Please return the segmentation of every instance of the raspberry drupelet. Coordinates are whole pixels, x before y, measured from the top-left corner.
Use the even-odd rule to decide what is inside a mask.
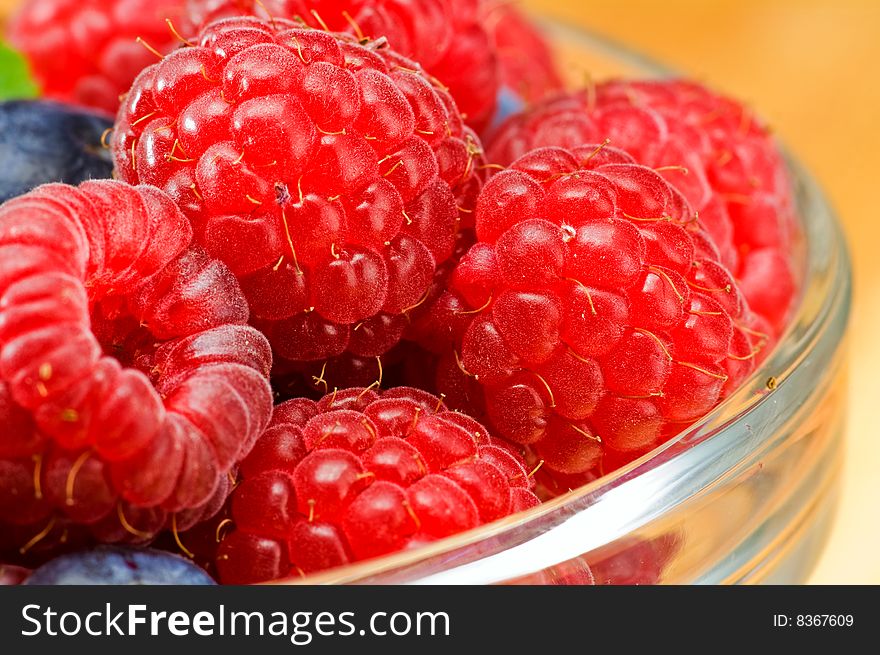
[[[469,125],[478,131],[485,127],[494,112],[498,87],[498,64],[495,49],[479,14],[479,0],[187,0],[187,29],[194,33],[215,19],[236,16],[254,16],[269,20],[281,18],[295,20],[311,27],[349,33],[362,41],[385,37],[394,51],[420,64],[423,69],[447,87]]]
[[[157,59],[152,49],[164,53],[172,51],[180,41],[169,28],[166,18],[176,25],[182,17],[185,0],[26,0],[8,28],[10,41],[24,53],[44,95],[50,98],[91,107],[115,114],[119,106],[119,96],[126,92],[139,72]]]
[[[247,303],[228,268],[191,243],[191,227],[169,197],[153,187],[133,187],[115,181],[93,181],[74,187],[51,183],[0,205],[0,433],[0,556],[24,560],[90,541],[145,543],[166,527],[181,531],[217,511],[224,501],[237,463],[247,454],[271,418],[270,347],[263,335],[247,326]]]
[[[684,197],[655,170],[635,163],[627,153],[607,146],[585,146],[571,150],[548,148],[534,150],[491,178],[481,193],[476,212],[477,243],[465,254],[452,277],[450,288],[425,311],[415,336],[441,356],[436,383],[451,407],[483,415],[498,436],[529,447],[552,473],[577,476],[605,464],[606,470],[638,455],[709,411],[750,373],[765,341],[754,329],[746,301]]]
[[[229,518],[222,520],[214,531],[223,537],[213,556],[220,581],[228,584],[251,583],[306,574],[422,545],[485,524],[540,503],[532,491],[533,481],[516,449],[492,436],[476,419],[447,410],[441,399],[416,389],[400,387],[380,392],[368,387],[333,392],[317,402],[298,398],[276,406],[271,424],[240,468],[241,481],[229,498]],[[200,550],[198,543],[211,540],[194,540],[194,550]],[[186,547],[189,534],[180,539]]]
[[[796,295],[797,279],[792,251],[798,230],[794,207],[792,186],[782,154],[767,128],[748,108],[693,82],[681,80],[613,80],[582,91],[558,94],[510,119],[497,130],[488,148],[490,160],[504,166],[534,148],[546,146],[573,147],[610,138],[611,144],[629,152],[641,163],[655,168],[685,195],[718,247],[722,263],[733,273],[753,311],[768,321],[774,337],[782,331]]]
[[[410,310],[422,303],[437,267],[453,255],[460,216],[468,216],[479,188],[480,142],[463,124],[450,94],[434,85],[418,65],[395,54],[380,40],[362,45],[352,37],[299,26],[289,21],[244,17],[219,20],[206,28],[193,46],[180,49],[140,74],[119,114],[112,142],[116,166],[123,181],[153,184],[168,191],[192,222],[197,240],[211,255],[225,262],[240,281],[249,302],[253,323],[267,335],[278,357],[295,362],[324,361],[345,353],[370,359],[381,355],[399,342]]]

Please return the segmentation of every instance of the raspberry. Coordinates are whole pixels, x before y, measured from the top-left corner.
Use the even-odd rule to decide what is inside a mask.
[[[91,181],[77,188],[58,184],[45,185],[0,206],[0,418],[3,434],[0,449],[0,551],[10,549],[18,557],[60,546],[74,547],[80,539],[141,544],[166,527],[184,529],[219,509],[228,491],[229,477],[269,422],[272,398],[267,379],[272,354],[264,337],[246,324],[248,307],[230,270],[192,245],[190,224],[166,195],[152,187],[133,187],[114,181]]]
[[[119,105],[119,99],[142,69],[156,60],[152,48],[164,53],[171,51],[179,42],[164,19],[176,21],[181,17],[185,0],[27,0],[10,26],[9,39],[25,54],[45,96],[99,109],[114,115]]]
[[[616,545],[616,552],[606,555],[603,559],[591,562],[592,573],[597,585],[656,585],[663,581],[666,568],[682,548],[682,537],[675,533],[667,533],[649,539],[639,538],[628,538]]]
[[[582,557],[578,557],[556,565],[551,568],[521,577],[508,582],[507,584],[518,585],[542,585],[565,586],[593,586],[597,584],[591,568]]]
[[[451,407],[484,416],[497,435],[531,449],[550,471],[565,475],[581,474],[638,456],[714,407],[729,392],[731,377],[738,383],[752,371],[764,341],[753,330],[747,303],[682,194],[654,170],[637,164],[627,153],[607,146],[584,146],[573,150],[546,148],[533,151],[490,179],[481,193],[476,210],[476,242],[453,273],[450,287],[426,314],[436,331],[421,344],[441,354],[436,383]]]
[[[419,63],[430,74],[447,86],[468,124],[478,131],[484,128],[493,114],[498,86],[497,56],[478,14],[478,0],[188,0],[187,8],[193,32],[215,19],[246,15],[269,19],[294,19],[311,27],[349,33],[362,41],[385,37],[396,52]]]
[[[154,184],[168,191],[193,223],[196,240],[237,274],[250,305],[254,324],[267,335],[280,360],[321,362],[345,354],[373,359],[387,351],[400,339],[408,312],[423,301],[436,269],[454,253],[459,210],[467,212],[477,190],[475,158],[480,154],[478,140],[462,123],[449,94],[433,86],[417,65],[394,54],[378,40],[362,46],[349,36],[302,28],[280,18],[267,22],[247,16],[214,22],[199,36],[199,45],[180,49],[140,75],[121,111],[113,139],[116,165],[122,180]]]
[[[230,497],[230,515],[234,528],[216,549],[216,568],[223,583],[249,583],[305,574],[409,548],[482,525],[539,503],[521,457],[509,445],[490,436],[484,427],[472,418],[448,411],[439,398],[418,389],[396,388],[379,393],[369,388],[353,388],[326,395],[318,402],[296,399],[276,406],[271,424],[241,466],[242,480]]]
[[[0,586],[9,586],[22,584],[27,578],[31,571],[22,567],[0,563]]]
[[[489,148],[490,160],[506,165],[533,148],[545,146],[574,147],[609,138],[614,145],[630,152],[640,163],[654,167],[686,196],[719,248],[722,262],[734,275],[752,310],[769,321],[775,335],[783,330],[797,290],[791,251],[797,229],[791,185],[784,160],[768,130],[746,107],[689,81],[666,81],[609,81],[593,89],[556,95],[523,114],[510,118],[496,133]]]
[[[540,32],[523,13],[511,3],[495,2],[485,0],[482,4],[481,10],[484,16],[483,20],[498,58],[498,65],[501,85],[515,94],[529,104],[536,102],[549,93],[563,87],[562,80],[556,66],[551,48]]]

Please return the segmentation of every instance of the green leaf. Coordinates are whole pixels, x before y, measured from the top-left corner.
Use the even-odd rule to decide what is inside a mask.
[[[36,96],[38,89],[29,72],[26,62],[19,53],[0,41],[0,100],[16,98],[30,98]]]

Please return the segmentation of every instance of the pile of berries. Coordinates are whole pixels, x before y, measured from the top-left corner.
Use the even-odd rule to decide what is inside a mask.
[[[631,462],[704,416],[744,383],[786,328],[798,287],[794,253],[798,223],[784,159],[766,128],[747,108],[690,81],[612,81],[565,92],[549,45],[525,14],[490,0],[26,0],[8,27],[9,40],[23,52],[45,99],[0,103],[0,386],[0,578],[16,584],[44,562],[34,581],[79,580],[106,565],[110,582],[171,579],[238,584],[297,577],[413,548],[507,518]],[[637,542],[623,560],[582,561],[541,580],[554,585],[658,580],[678,544],[673,537],[661,548]]]

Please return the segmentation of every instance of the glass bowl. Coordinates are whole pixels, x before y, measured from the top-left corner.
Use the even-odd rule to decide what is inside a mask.
[[[588,564],[598,584],[803,583],[814,564],[828,534],[837,499],[841,469],[846,398],[845,335],[850,307],[851,275],[849,259],[840,226],[817,185],[797,162],[789,158],[803,230],[800,248],[802,291],[793,320],[772,354],[741,388],[708,416],[667,443],[620,470],[534,509],[419,549],[340,568],[289,582],[394,584],[403,583],[458,584],[538,583],[571,584],[589,582]],[[574,85],[583,84],[588,72],[596,80],[608,76],[666,76],[669,71],[610,42],[557,24],[545,26],[563,69]]]

